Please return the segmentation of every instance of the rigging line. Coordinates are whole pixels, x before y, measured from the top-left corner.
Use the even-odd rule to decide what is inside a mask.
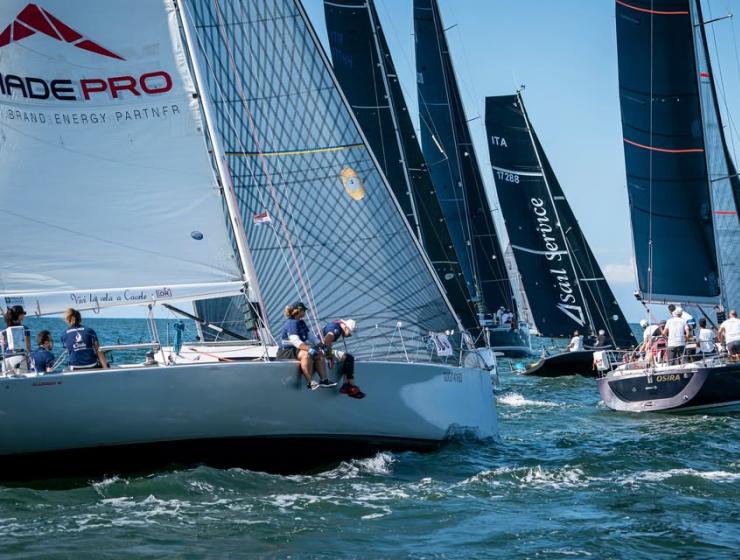
[[[391,86],[388,69],[386,62],[386,54],[383,50],[380,41],[380,25],[375,19],[372,6],[368,2],[367,13],[375,47],[375,53],[378,58],[378,64],[380,68],[382,83],[385,88],[394,135],[396,139],[400,162],[406,184],[410,206],[414,221],[413,227],[421,245],[423,243],[423,237],[409,168],[407,156],[401,135],[401,131],[396,108],[396,101]],[[377,99],[377,82],[374,81],[374,85]]]
[[[270,171],[265,158],[260,158],[261,166],[269,187],[269,191],[275,205],[277,213],[289,251],[297,270],[297,275],[307,299],[317,331],[320,326],[314,302],[310,298],[305,279],[300,269],[296,253],[291,241],[290,236],[272,181]],[[262,153],[261,144],[251,112],[245,101],[246,97],[244,87],[236,63],[234,56],[226,35],[226,30],[219,0],[213,0],[219,20],[218,28],[228,55],[229,59],[241,97],[242,105],[246,114],[252,136],[258,151]]]
[[[649,207],[648,264],[648,300],[652,299],[653,289],[653,157],[654,153],[651,149],[649,152],[649,171],[648,175],[649,191]],[[651,0],[650,27],[650,95],[649,122],[649,142],[652,147],[653,144],[653,129],[654,103],[653,99],[654,93],[654,9],[654,0]]]
[[[280,252],[297,294],[301,294],[291,266],[290,265],[281,244],[277,245],[281,247]],[[214,84],[224,98],[226,93],[216,78],[216,71],[208,57],[203,57],[210,73],[214,78]],[[232,132],[237,132],[238,128],[236,124],[232,113],[226,112]],[[251,166],[248,169],[249,174],[256,185],[259,185],[260,181]],[[206,47],[201,36],[196,33],[197,40],[202,51],[206,52]],[[257,188],[257,193],[264,208],[269,207],[264,199],[263,194],[259,188]],[[271,229],[276,240],[282,239],[271,223]],[[240,146],[245,148],[238,132],[235,136]],[[239,205],[249,209],[242,201]],[[266,309],[261,313],[267,313]]]
[[[721,61],[720,53],[717,41],[716,27],[715,29],[714,25],[711,29],[712,33],[716,59],[720,80],[723,101],[725,110],[725,114],[729,117],[730,113],[723,71]],[[711,3],[708,3],[708,9],[711,22],[712,14]],[[733,150],[733,155],[735,151],[734,137],[730,134]],[[706,51],[705,55],[708,61],[710,61],[710,53]],[[723,126],[721,120],[718,124],[720,131],[720,135],[722,135],[721,127]],[[722,115],[717,115],[720,120]],[[710,22],[704,22],[705,25]]]
[[[737,73],[739,79],[740,77],[740,51],[738,48],[738,44],[737,37],[735,29],[735,21],[734,17],[731,26],[732,35]],[[735,133],[734,135],[731,135],[732,139],[733,153],[736,162],[738,161],[737,156],[737,152],[735,146],[735,136],[740,138],[737,127],[735,125],[734,120],[729,114],[728,116],[729,120]],[[728,1],[728,12],[729,10],[729,0]]]

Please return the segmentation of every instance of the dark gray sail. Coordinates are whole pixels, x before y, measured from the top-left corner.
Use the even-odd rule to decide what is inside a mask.
[[[312,326],[337,318],[355,318],[361,326],[357,335],[348,340],[349,350],[362,359],[429,359],[429,332],[459,331],[459,323],[444,298],[433,271],[377,165],[340,90],[301,4],[292,0],[276,0],[271,2],[194,0],[185,4],[205,66],[206,84],[216,117],[216,125],[226,156],[271,331],[278,339],[285,306],[298,298],[309,306]]]
[[[620,94],[625,160],[639,287],[644,299],[703,303],[719,302],[720,285],[706,154],[707,146],[702,125],[703,118],[698,81],[699,77],[694,46],[694,28],[688,0],[616,0],[616,17]]]
[[[514,309],[513,294],[471,138],[436,0],[414,0],[414,17],[416,44],[417,83],[421,126],[422,149],[464,273],[468,282],[468,288],[473,298],[477,298],[483,309],[489,312],[503,306]]]
[[[731,309],[740,304],[740,223],[738,219],[737,193],[738,177],[731,158],[720,115],[719,101],[714,82],[711,60],[709,55],[700,2],[692,0],[689,6],[693,21],[695,51],[706,150],[705,154],[707,168],[720,281],[721,301],[726,309]]]
[[[626,348],[636,344],[634,336],[581,230],[532,126],[520,95],[486,97],[486,125],[491,163],[500,203],[510,241],[535,325],[541,335],[551,337],[569,337],[576,329],[594,334],[603,328],[617,347]]]
[[[478,326],[475,309],[471,301],[459,263],[407,108],[391,55],[372,0],[325,0],[324,5],[334,71],[374,153],[407,218],[417,232],[455,310],[466,328],[474,332]]]

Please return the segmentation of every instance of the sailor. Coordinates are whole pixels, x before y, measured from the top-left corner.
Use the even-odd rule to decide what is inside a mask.
[[[508,309],[506,309],[502,315],[501,318],[501,323],[502,325],[511,323],[513,319],[513,313]]]
[[[715,346],[716,336],[715,330],[707,328],[707,319],[703,317],[699,319],[699,327],[700,327],[698,339],[699,345],[699,349],[703,355],[715,354]]]
[[[341,371],[346,380],[340,388],[340,393],[346,394],[351,397],[360,399],[366,396],[354,382],[354,358],[352,354],[339,350],[335,350],[333,346],[341,337],[349,338],[356,332],[357,324],[355,320],[351,319],[345,320],[337,320],[329,322],[323,329],[323,333],[326,356],[333,368],[335,358],[342,363]]]
[[[733,360],[737,360],[740,356],[740,319],[738,319],[736,310],[731,310],[729,314],[729,318],[720,325],[719,334],[719,339],[725,343],[728,353]]]
[[[282,330],[280,347],[277,353],[277,360],[298,360],[300,364],[300,369],[309,389],[314,390],[320,387],[331,388],[337,384],[330,382],[327,377],[324,357],[319,348],[320,341],[310,330],[304,320],[306,313],[306,307],[302,302],[298,301],[286,306],[284,313],[287,319]],[[313,380],[314,369],[318,372],[320,379],[319,383]]]
[[[582,351],[584,350],[583,339],[583,335],[580,335],[579,331],[575,330],[573,336],[568,345],[567,349],[571,352]]]
[[[611,346],[611,344],[608,337],[603,329],[598,331],[598,335],[596,341],[595,347],[600,348]]]
[[[26,314],[24,308],[20,305],[14,305],[7,308],[4,317],[7,328],[0,333],[0,345],[2,348],[3,355],[7,355],[11,350],[11,346],[15,354],[22,351],[24,345],[26,352],[31,353],[31,348],[30,329],[22,324]]]
[[[673,315],[666,323],[665,327],[662,332],[662,335],[667,337],[668,359],[669,364],[681,363],[685,348],[687,339],[689,335],[689,328],[685,319],[681,318],[680,308],[674,308]]]
[[[495,314],[496,322],[497,326],[502,324],[502,318],[505,311],[505,310],[504,306],[500,306],[496,312]]]
[[[102,368],[108,368],[109,366],[105,356],[101,350],[96,332],[92,329],[81,324],[81,314],[77,309],[69,308],[65,313],[64,319],[68,323],[69,327],[61,337],[61,343],[68,352],[70,369],[75,370]]]
[[[662,330],[658,324],[652,323],[649,324],[646,319],[642,319],[640,322],[643,332],[642,342],[639,350],[645,353],[645,357],[647,358],[649,363],[652,363],[654,358],[653,346],[655,339],[661,335]]]
[[[693,336],[696,325],[696,321],[687,311],[683,310],[681,306],[677,306],[673,304],[669,304],[668,307],[669,313],[673,316],[674,311],[678,311],[678,316],[686,321],[689,328],[689,335]]]
[[[51,334],[48,330],[42,330],[37,335],[37,349],[32,352],[30,356],[30,364],[32,369],[38,374],[52,373],[55,362],[54,354],[51,352],[53,345]]]

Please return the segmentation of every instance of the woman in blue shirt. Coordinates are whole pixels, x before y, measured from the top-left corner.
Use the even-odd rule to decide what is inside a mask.
[[[51,334],[48,330],[42,330],[37,335],[37,349],[32,352],[30,358],[31,366],[37,374],[43,374],[53,372],[55,361],[55,357],[51,351],[53,344]]]
[[[66,312],[64,317],[69,326],[61,339],[62,344],[69,354],[69,364],[72,370],[101,368],[108,368],[109,366],[105,357],[101,350],[96,332],[92,329],[82,325],[80,312],[70,307]]]
[[[318,347],[320,342],[310,330],[304,320],[306,313],[306,306],[301,302],[296,302],[287,306],[284,313],[287,318],[282,330],[280,340],[280,345],[277,355],[277,360],[299,360],[300,368],[309,389],[314,390],[320,387],[329,388],[337,386],[335,382],[330,382],[327,377],[324,356]],[[320,378],[320,382],[313,381],[314,370],[318,372]]]

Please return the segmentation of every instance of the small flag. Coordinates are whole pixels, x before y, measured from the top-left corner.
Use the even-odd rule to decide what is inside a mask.
[[[263,212],[254,214],[253,219],[254,224],[257,225],[271,222],[271,218],[268,212]]]

